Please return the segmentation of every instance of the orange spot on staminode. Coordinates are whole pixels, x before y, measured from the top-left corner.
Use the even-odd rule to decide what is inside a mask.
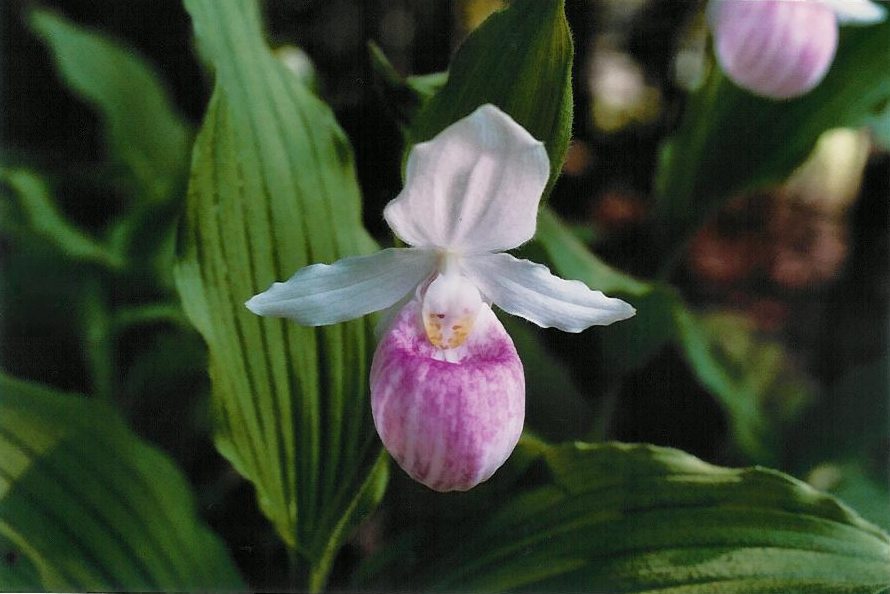
[[[444,314],[431,313],[424,317],[424,324],[428,340],[434,346],[443,350],[451,349],[459,347],[465,343],[468,337],[474,321],[468,316],[462,318],[451,324],[443,324],[442,319],[448,316]]]

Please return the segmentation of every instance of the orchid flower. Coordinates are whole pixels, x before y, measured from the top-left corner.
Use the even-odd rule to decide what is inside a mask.
[[[886,11],[883,7],[869,0],[711,0],[708,9],[708,21],[714,37],[714,48],[720,66],[730,79],[741,87],[755,94],[774,99],[789,99],[805,94],[819,84],[829,70],[837,48],[838,38],[838,26],[842,24],[872,24],[884,20]]]
[[[523,368],[512,341],[492,311],[491,304],[539,325],[577,333],[594,324],[604,325],[633,316],[635,309],[619,299],[609,298],[578,281],[566,281],[551,274],[547,267],[503,253],[531,239],[535,233],[537,208],[551,170],[544,145],[494,105],[483,105],[427,142],[415,145],[408,156],[405,188],[384,209],[384,218],[397,236],[411,248],[388,248],[372,255],[346,258],[331,265],[313,264],[249,300],[246,306],[256,314],[289,318],[308,326],[332,324],[388,308],[396,309],[375,351],[370,380],[373,419],[381,440],[398,464],[413,478],[437,491],[466,490],[489,478],[509,457],[523,429],[525,390]]]

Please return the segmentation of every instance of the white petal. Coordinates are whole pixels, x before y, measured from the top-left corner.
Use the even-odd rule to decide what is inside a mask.
[[[276,282],[268,290],[253,297],[244,305],[258,315],[290,318],[303,325],[316,326],[337,323],[389,307],[410,292],[434,270],[437,254],[430,250],[389,248],[371,255],[346,258],[331,264],[315,264],[301,269],[286,282]]]
[[[830,7],[835,13],[840,24],[858,24],[867,25],[877,23],[883,21],[886,17],[886,9],[882,6],[870,0],[818,0]]]
[[[408,244],[423,247],[436,247],[464,253],[507,250],[530,240],[535,231],[538,204],[549,177],[549,161],[543,143],[536,140],[523,128],[495,106],[486,104],[444,130],[430,141],[415,145],[408,156],[405,186],[400,194],[386,206],[384,217],[395,233]]]
[[[569,281],[553,275],[547,267],[527,260],[519,260],[508,254],[507,253],[476,255],[462,259],[462,268],[487,298],[508,313],[522,317],[542,327],[555,327],[568,332],[579,332],[593,325],[606,325],[629,318],[635,314],[635,309],[620,299],[607,297],[600,292],[589,289],[584,283],[575,280]]]

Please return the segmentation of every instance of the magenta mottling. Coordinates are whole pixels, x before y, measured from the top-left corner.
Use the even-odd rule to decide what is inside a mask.
[[[835,14],[828,6],[812,1],[761,0],[719,0],[712,21],[716,54],[722,68],[736,84],[756,94],[775,99],[789,99],[805,94],[821,82],[833,62],[838,40],[838,26]]]
[[[401,310],[376,350],[371,371],[372,412],[378,432],[386,448],[401,467],[414,479],[437,491],[467,490],[487,479],[506,461],[520,437],[524,418],[525,385],[522,365],[511,339],[489,308],[483,305],[461,362],[451,363],[436,358],[437,349],[429,343],[420,324],[417,301],[412,301]]]

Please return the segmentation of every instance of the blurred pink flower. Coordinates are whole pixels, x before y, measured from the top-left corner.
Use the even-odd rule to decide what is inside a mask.
[[[869,0],[711,0],[708,9],[709,24],[714,37],[714,47],[719,64],[730,79],[741,87],[755,94],[774,99],[789,99],[803,95],[819,84],[829,70],[837,48],[839,24],[872,24],[885,19],[885,9]]]
[[[567,281],[552,275],[546,267],[502,253],[531,239],[535,232],[538,205],[551,168],[544,146],[494,105],[484,105],[431,140],[412,147],[407,163],[405,188],[385,209],[384,217],[396,235],[412,248],[389,248],[368,256],[346,258],[331,265],[315,264],[250,299],[245,305],[256,314],[291,318],[304,325],[332,324],[391,307],[395,312],[374,355],[371,376],[372,411],[378,433],[393,458],[411,477],[438,491],[466,490],[489,478],[509,456],[518,441],[523,426],[525,389],[522,365],[511,340],[491,310],[491,304],[540,325],[574,332],[632,317],[635,309],[621,300],[609,298],[578,281]]]

